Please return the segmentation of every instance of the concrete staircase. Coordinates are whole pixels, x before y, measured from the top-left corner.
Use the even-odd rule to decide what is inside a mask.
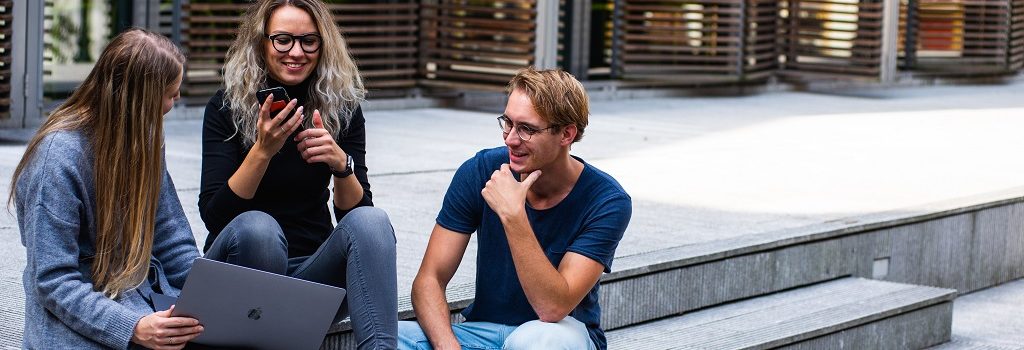
[[[609,349],[761,349],[774,348],[819,349],[847,348],[852,349],[918,349],[945,342],[950,336],[954,290],[909,285],[855,278],[844,278],[797,289],[705,309],[680,316],[619,329],[608,333]]]
[[[952,303],[955,296],[1024,277],[1024,198],[969,198],[906,211],[885,212],[799,228],[671,248],[616,258],[612,272],[601,278],[602,327],[607,331],[611,349],[673,349],[848,348],[852,349],[923,348],[950,342]],[[326,350],[355,348],[348,323],[333,325],[323,345]],[[447,291],[453,316],[472,301],[474,285],[456,285]],[[400,298],[400,319],[414,318],[408,297]]]

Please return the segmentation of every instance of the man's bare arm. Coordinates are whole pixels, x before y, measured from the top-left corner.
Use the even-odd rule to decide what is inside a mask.
[[[599,279],[604,269],[602,264],[576,253],[566,253],[557,270],[546,257],[537,239],[526,215],[525,204],[528,190],[541,175],[540,171],[533,171],[521,182],[515,180],[507,164],[503,164],[500,169],[495,171],[481,192],[483,198],[500,219],[504,228],[519,281],[529,302],[541,320],[547,322],[558,322],[574,309]]]
[[[565,318],[582,300],[598,281],[604,269],[601,263],[571,251],[565,254],[556,270],[544,253],[535,237],[534,233],[524,215],[522,218],[512,218],[503,220],[518,278],[528,300],[542,322],[558,322]]]
[[[436,224],[432,232],[419,270],[413,282],[411,300],[420,326],[431,343],[434,349],[442,350],[449,349],[460,349],[460,345],[455,337],[451,327],[450,314],[445,293],[447,285],[457,270],[470,240],[470,235],[451,231]]]

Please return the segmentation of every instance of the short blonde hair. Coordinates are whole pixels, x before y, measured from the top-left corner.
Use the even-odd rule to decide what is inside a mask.
[[[578,131],[573,142],[577,142],[581,140],[584,134],[584,130],[588,123],[589,113],[589,101],[583,85],[572,75],[560,69],[537,70],[532,67],[528,67],[517,72],[506,88],[506,93],[510,95],[513,91],[518,90],[526,94],[534,105],[535,112],[552,125],[559,126],[575,125]],[[557,132],[558,128],[554,128],[552,132]]]

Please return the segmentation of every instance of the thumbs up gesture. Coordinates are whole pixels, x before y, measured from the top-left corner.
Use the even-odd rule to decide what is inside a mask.
[[[331,167],[334,171],[339,171],[345,168],[346,164],[347,156],[324,126],[319,110],[315,110],[313,113],[312,123],[313,127],[298,133],[294,139],[298,143],[297,148],[303,159],[308,163],[324,163]]]

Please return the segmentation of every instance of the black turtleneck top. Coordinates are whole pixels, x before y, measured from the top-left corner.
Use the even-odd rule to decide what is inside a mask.
[[[335,207],[328,186],[333,179],[329,167],[323,163],[306,164],[297,150],[297,144],[290,136],[277,154],[273,156],[252,199],[244,199],[235,194],[227,184],[229,178],[238,170],[248,151],[243,145],[240,134],[236,134],[231,112],[224,104],[224,90],[220,90],[210,100],[205,111],[202,139],[202,162],[201,185],[198,203],[201,217],[209,232],[203,251],[207,250],[225,226],[239,214],[252,210],[262,211],[277,219],[288,241],[288,257],[311,256],[333,231],[328,205],[334,207],[336,218],[341,219],[348,211]],[[356,108],[346,128],[336,138],[337,143],[354,161],[356,177],[364,189],[364,196],[356,206],[373,206],[365,159],[365,120],[360,108]],[[284,86],[290,97],[298,100],[298,107],[307,101],[308,81],[295,86],[285,86],[268,78],[268,86]],[[312,110],[307,110],[305,125],[311,125]]]

